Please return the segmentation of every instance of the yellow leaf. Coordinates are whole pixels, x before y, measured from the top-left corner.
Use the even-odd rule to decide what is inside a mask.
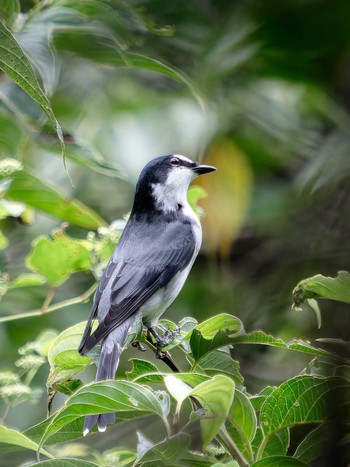
[[[208,198],[202,199],[200,203],[206,214],[202,220],[204,234],[204,244],[211,255],[218,254],[224,258],[228,257],[231,246],[244,223],[250,204],[253,179],[252,171],[247,157],[230,139],[222,139],[213,143],[208,149],[204,157],[205,163],[215,166],[218,170],[214,173],[200,178],[198,182],[208,194]]]

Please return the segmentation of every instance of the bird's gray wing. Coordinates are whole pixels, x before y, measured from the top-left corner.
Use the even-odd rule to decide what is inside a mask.
[[[83,338],[79,348],[79,353],[86,353],[133,314],[158,290],[168,284],[176,273],[186,268],[193,256],[196,245],[195,239],[191,224],[178,221],[164,226],[156,232],[149,231],[148,235],[141,232],[125,237],[130,238],[131,245],[127,240],[118,247],[106,268],[95,296],[94,302]],[[96,330],[91,333],[92,322],[97,316],[99,320],[99,324]],[[99,307],[107,309],[101,317]]]

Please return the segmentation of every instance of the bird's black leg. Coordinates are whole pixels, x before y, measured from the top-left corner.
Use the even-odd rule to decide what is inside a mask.
[[[156,332],[153,327],[148,327],[149,332],[151,333],[154,338],[156,342],[156,346],[157,350],[156,355],[157,358],[164,358],[164,353],[162,352],[162,348],[171,343],[175,338],[179,332],[177,328],[173,331],[168,330],[162,335],[164,336],[159,336]]]
[[[137,341],[132,343],[132,346],[143,352],[145,352],[147,350],[146,346],[144,346],[141,342]]]

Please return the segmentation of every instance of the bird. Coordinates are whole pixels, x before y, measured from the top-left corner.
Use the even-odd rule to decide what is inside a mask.
[[[130,330],[138,317],[155,339],[158,353],[160,349],[172,341],[175,336],[174,332],[167,331],[161,337],[156,333],[155,327],[160,317],[176,298],[183,286],[200,249],[202,240],[202,229],[198,218],[187,201],[187,192],[190,184],[195,177],[217,170],[212,166],[199,164],[182,155],[175,154],[156,157],[146,164],[141,172],[137,183],[133,205],[130,215],[119,241],[103,273],[95,293],[92,308],[78,350],[81,355],[88,354],[97,344],[101,346],[95,381],[114,379],[121,353],[126,343]],[[96,424],[100,432],[104,432],[110,424],[115,422],[115,413],[86,415],[82,434],[86,436]],[[93,325],[97,319],[98,325],[93,331]]]

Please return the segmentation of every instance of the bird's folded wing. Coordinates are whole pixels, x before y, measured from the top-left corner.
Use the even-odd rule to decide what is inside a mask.
[[[95,295],[94,303],[82,341],[79,348],[79,352],[86,353],[133,314],[158,290],[168,284],[175,274],[186,268],[193,256],[195,248],[195,239],[190,225],[186,226],[182,225],[180,229],[170,232],[164,231],[159,237],[156,249],[145,246],[142,250],[125,248],[131,254],[126,256],[122,250],[112,257],[104,272],[98,289]],[[98,316],[100,322],[96,330],[91,333],[92,322]],[[100,308],[107,308],[102,318]],[[143,238],[143,244],[148,245]]]

